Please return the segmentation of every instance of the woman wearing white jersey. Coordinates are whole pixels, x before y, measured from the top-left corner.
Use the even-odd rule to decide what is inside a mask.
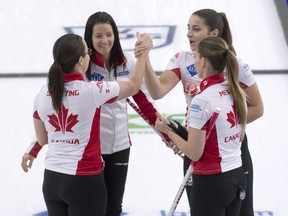
[[[105,163],[104,176],[107,192],[107,201],[106,216],[120,216],[122,211],[122,202],[124,194],[129,161],[129,156],[131,143],[128,130],[128,121],[127,104],[125,98],[112,104],[105,104],[101,109],[101,152]],[[89,17],[86,24],[84,37],[88,47],[92,49],[92,54],[90,64],[86,75],[89,80],[103,80],[107,81],[122,80],[128,80],[133,73],[135,65],[135,61],[133,57],[122,50],[120,42],[118,30],[115,22],[111,15],[105,12],[96,12]],[[153,126],[157,118],[155,109],[150,96],[146,88],[144,82],[139,91],[132,97],[139,108],[145,115]]]
[[[186,100],[187,106],[189,105],[193,97],[200,82],[194,64],[194,55],[193,53],[200,41],[209,36],[221,37],[226,41],[231,51],[235,52],[232,42],[232,36],[227,18],[224,13],[218,13],[211,9],[202,9],[193,13],[189,19],[187,36],[190,44],[191,51],[183,51],[176,54],[169,62],[166,70],[160,75],[159,80],[154,72],[148,59],[146,69],[150,68],[145,75],[145,81],[150,94],[153,99],[159,99],[163,97],[176,86],[176,85],[180,80],[183,85],[183,89]],[[248,64],[244,63],[241,59],[237,57],[239,66],[239,76],[238,81],[248,97],[247,104],[248,108],[247,119],[247,124],[259,118],[263,115],[263,103],[253,74]],[[245,136],[241,146],[243,166],[246,175],[247,181],[246,198],[242,203],[240,216],[250,216],[254,215],[253,204],[253,169],[252,162],[247,143],[247,137]],[[185,157],[184,162],[184,173],[185,173],[191,162],[188,157]],[[135,55],[141,52],[141,42],[135,50]],[[186,188],[188,198],[192,186],[188,184]],[[193,208],[191,204],[189,208]]]
[[[135,67],[135,73],[127,81],[97,81],[85,82],[83,73],[87,71],[92,50],[88,48],[86,43],[80,36],[72,34],[68,34],[59,38],[55,43],[53,49],[54,62],[50,68],[48,75],[48,84],[42,87],[40,91],[35,98],[34,103],[34,112],[33,114],[36,137],[40,146],[48,144],[48,149],[46,153],[44,178],[43,187],[43,194],[49,215],[67,215],[71,216],[75,215],[105,215],[106,207],[106,190],[103,176],[104,162],[101,155],[100,144],[100,109],[101,105],[121,100],[138,92],[142,82],[147,56],[147,51],[137,61]],[[26,160],[22,165],[23,169],[27,171],[28,165]],[[141,38],[151,42],[149,38],[145,36]]]
[[[194,169],[192,174],[193,182],[192,190],[189,196],[190,203],[193,207],[191,211],[192,215],[203,216],[238,216],[240,212],[241,201],[246,182],[245,175],[242,168],[241,153],[241,141],[244,137],[247,111],[245,94],[238,82],[238,66],[237,59],[224,40],[218,37],[208,37],[200,42],[195,54],[195,67],[199,76],[202,80],[200,84],[201,93],[193,97],[189,106],[188,137],[187,141],[183,139],[167,127],[167,121],[163,117],[159,116],[156,122],[156,128],[167,134],[181,151],[192,160]],[[210,130],[209,123],[213,114],[218,107],[221,111],[214,125]],[[227,71],[228,82],[224,75],[224,70],[225,66]],[[206,135],[207,131],[212,131],[209,137],[206,141]]]
[[[101,153],[105,163],[104,172],[104,177],[107,194],[107,199],[106,216],[120,216],[122,209],[122,203],[124,194],[129,161],[130,148],[131,143],[128,131],[128,117],[126,101],[127,100],[123,99],[111,104],[105,104],[101,107],[101,111],[100,115],[101,119],[100,137]],[[89,17],[86,23],[84,37],[88,47],[92,50],[89,67],[85,75],[85,80],[102,81],[129,80],[133,73],[135,66],[135,61],[133,57],[123,52],[121,47],[118,30],[115,22],[111,15],[105,12],[96,12]],[[152,103],[152,100],[144,84],[143,83],[140,89],[133,97],[141,112],[144,114],[153,126],[157,118],[156,113],[157,112]],[[36,157],[40,147],[34,140],[26,151],[29,155],[25,154],[28,157],[32,156]]]

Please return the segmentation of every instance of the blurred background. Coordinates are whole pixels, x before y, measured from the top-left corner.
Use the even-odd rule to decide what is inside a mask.
[[[209,0],[182,0],[178,1],[166,0],[147,0],[143,1],[121,0],[88,0],[84,1],[78,0],[11,0],[1,2],[0,13],[1,36],[0,41],[0,98],[2,102],[0,108],[1,155],[0,160],[0,216],[14,216],[47,215],[41,189],[43,176],[45,148],[40,153],[29,173],[24,173],[20,166],[21,158],[33,135],[32,110],[34,96],[46,81],[46,74],[52,62],[52,48],[55,40],[64,34],[72,32],[83,36],[85,24],[89,16],[97,11],[106,11],[112,15],[117,24],[123,49],[132,54],[137,31],[149,33],[153,39],[154,48],[150,53],[150,59],[155,70],[160,73],[165,69],[170,58],[179,51],[189,50],[189,44],[186,36],[188,19],[195,10],[206,8],[212,8],[219,12],[225,12],[229,20],[235,48],[239,57],[249,64],[254,73],[263,98],[265,109],[263,117],[247,126],[248,142],[254,165],[254,207],[256,216],[288,216],[287,200],[288,192],[286,185],[288,178],[287,168],[288,160],[286,154],[288,148],[286,139],[288,115],[285,110],[288,105],[288,8],[286,0],[255,0],[251,1]],[[129,108],[131,138],[133,142],[123,206],[124,211],[122,215],[135,216],[166,216],[183,178],[181,159],[175,155],[133,110]],[[163,114],[182,118],[185,111],[185,101],[180,84],[174,90],[162,99],[155,102],[158,108]],[[188,203],[184,194],[179,204],[174,216],[189,216]]]

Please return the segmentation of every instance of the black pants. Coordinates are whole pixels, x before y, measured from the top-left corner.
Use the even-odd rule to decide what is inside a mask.
[[[246,181],[244,172],[241,166],[240,168],[235,169],[224,173],[212,175],[197,175],[193,174],[193,184],[189,200],[192,206],[191,213],[192,211],[192,215],[201,216],[239,216],[241,204],[241,200],[239,195],[241,190],[245,190],[246,185]]]
[[[245,173],[246,179],[247,181],[246,196],[242,203],[240,211],[240,216],[254,216],[253,199],[253,167],[252,160],[248,147],[248,142],[246,134],[245,136],[242,143],[241,149],[242,153],[241,158],[242,156],[242,166]]]
[[[103,174],[92,176],[82,176],[68,175],[47,170],[44,171],[43,193],[49,216],[104,216],[106,207],[106,192]]]
[[[130,148],[111,154],[107,155],[102,155],[105,162],[104,177],[107,193],[107,203],[106,212],[105,216],[120,216],[122,211],[122,204],[125,188],[126,180],[128,169],[129,158],[130,152]]]
[[[248,142],[246,134],[242,142],[241,149],[242,155],[241,153],[242,162],[242,166],[245,173],[247,185],[246,190],[246,196],[241,205],[240,214],[240,216],[252,216],[254,215],[253,202],[253,166],[252,161],[248,147]],[[189,167],[191,160],[186,156],[185,155],[183,164],[184,170],[184,176],[186,172],[186,171]],[[188,181],[188,185],[186,187],[186,191],[188,198],[190,195],[192,187],[192,186]],[[192,216],[191,208],[193,208],[193,207],[189,201],[190,212],[191,216]]]

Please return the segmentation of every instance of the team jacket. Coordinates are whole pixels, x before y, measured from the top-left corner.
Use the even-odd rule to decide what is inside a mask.
[[[128,123],[127,104],[125,99],[116,102],[112,104],[106,104],[102,106],[101,111],[101,148],[102,154],[110,154],[129,148],[131,144],[129,137],[128,128]],[[99,56],[94,54],[91,58],[91,76],[92,80],[102,80],[107,81],[116,80],[128,80],[133,72],[134,68],[135,62],[131,55],[125,53],[125,57],[119,57],[119,64],[117,68],[117,78],[114,77],[114,73],[111,69],[110,73],[105,67],[104,61]],[[134,100],[138,106],[138,107],[147,118],[153,127],[157,118],[155,106],[146,88],[144,83],[143,83],[138,93],[133,96]]]
[[[203,80],[200,85],[201,94],[196,95],[193,99],[189,107],[189,126],[201,130],[210,130],[207,126],[214,111],[219,107],[221,110],[215,124],[205,145],[203,153],[199,160],[193,163],[194,168],[192,173],[202,175],[208,175],[222,173],[241,167],[242,163],[241,156],[241,144],[240,139],[242,127],[239,123],[233,98],[228,89],[227,81],[225,81],[224,72],[207,77]]]
[[[194,54],[190,51],[182,51],[173,56],[168,63],[166,69],[174,72],[178,76],[181,81],[183,86],[183,90],[186,100],[187,108],[190,103],[192,99],[199,91],[199,86],[201,81],[198,75],[194,65]],[[241,59],[237,57],[239,66],[239,82],[242,88],[248,87],[252,85],[256,82],[253,74],[248,64],[244,63]],[[189,115],[186,113],[186,117]],[[186,125],[187,123],[187,117],[186,119]],[[186,111],[189,112],[189,110]]]
[[[63,98],[61,110],[57,113],[53,108],[50,94],[47,85],[43,86],[34,101],[34,112],[33,117],[39,119],[44,122],[48,137],[48,148],[45,159],[45,168],[57,172],[73,175],[96,175],[102,172],[104,165],[101,154],[100,147],[100,105],[114,101],[117,97],[119,93],[119,86],[117,82],[108,82],[100,81],[84,82],[82,73],[76,73],[68,75],[64,75],[65,85],[65,90]]]

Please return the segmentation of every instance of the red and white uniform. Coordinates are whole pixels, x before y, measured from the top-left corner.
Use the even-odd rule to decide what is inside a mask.
[[[102,154],[110,154],[129,148],[131,145],[128,129],[128,121],[127,104],[125,99],[116,102],[112,104],[106,104],[102,106],[101,111],[101,148]],[[102,58],[98,55],[95,52],[91,58],[91,62],[90,67],[92,80],[102,80],[106,81],[121,80],[129,80],[130,77],[134,70],[135,61],[131,55],[125,53],[125,58],[120,56],[119,58],[119,63],[117,67],[117,76],[115,79],[114,68],[109,71],[105,68],[105,64]],[[157,118],[156,113],[157,111],[154,106],[153,101],[150,96],[145,86],[145,83],[143,83],[138,93],[133,96],[134,101],[136,102],[139,108],[149,120],[150,124],[154,125]]]
[[[183,86],[183,90],[186,100],[187,107],[188,107],[193,97],[197,91],[196,91],[201,81],[201,80],[198,76],[196,69],[194,65],[195,60],[194,59],[194,55],[192,51],[182,51],[173,56],[168,63],[166,70],[170,70],[174,72],[178,76],[181,81]],[[248,64],[244,63],[240,58],[237,58],[239,66],[239,76],[238,80],[242,88],[248,87],[252,85],[256,82],[255,78]],[[187,112],[186,116],[189,114]]]
[[[100,115],[101,121],[100,134],[101,154],[111,154],[131,147],[131,143],[128,130],[128,116],[126,99],[120,100],[110,104],[105,104],[101,106],[101,111]],[[128,80],[133,72],[134,68],[135,62],[131,55],[125,53],[126,62],[123,57],[119,56],[119,64],[117,68],[117,78],[115,78],[113,70],[109,71],[105,68],[105,64],[103,60],[100,56],[94,53],[91,57],[91,64],[90,66],[92,81],[105,81]],[[148,118],[150,125],[154,126],[157,119],[155,105],[152,100],[144,83],[143,83],[138,93],[133,96],[133,98],[141,112]],[[34,138],[27,148],[25,152],[35,157],[36,159],[38,152],[42,149]],[[163,135],[168,142],[170,141],[169,137],[164,134]]]
[[[53,108],[51,97],[49,93],[47,85],[43,86],[34,101],[34,118],[37,118],[44,122],[48,135],[48,149],[46,153],[45,164],[45,168],[52,171],[73,175],[96,175],[102,172],[104,165],[101,155],[100,146],[100,121],[100,105],[114,101],[117,97],[119,93],[119,86],[117,82],[84,82],[82,73],[75,73],[68,75],[64,75],[65,85],[65,91],[62,103],[61,111],[57,114]]]
[[[239,123],[233,98],[228,89],[227,81],[225,81],[224,72],[208,77],[201,82],[200,87],[201,93],[197,95],[193,98],[189,107],[189,127],[203,130],[207,130],[207,126],[216,108],[222,109],[219,115],[208,139],[205,145],[204,152],[198,161],[193,163],[194,169],[192,173],[202,175],[208,175],[222,173],[238,168],[242,166],[241,153],[241,144],[240,139],[242,127]]]

